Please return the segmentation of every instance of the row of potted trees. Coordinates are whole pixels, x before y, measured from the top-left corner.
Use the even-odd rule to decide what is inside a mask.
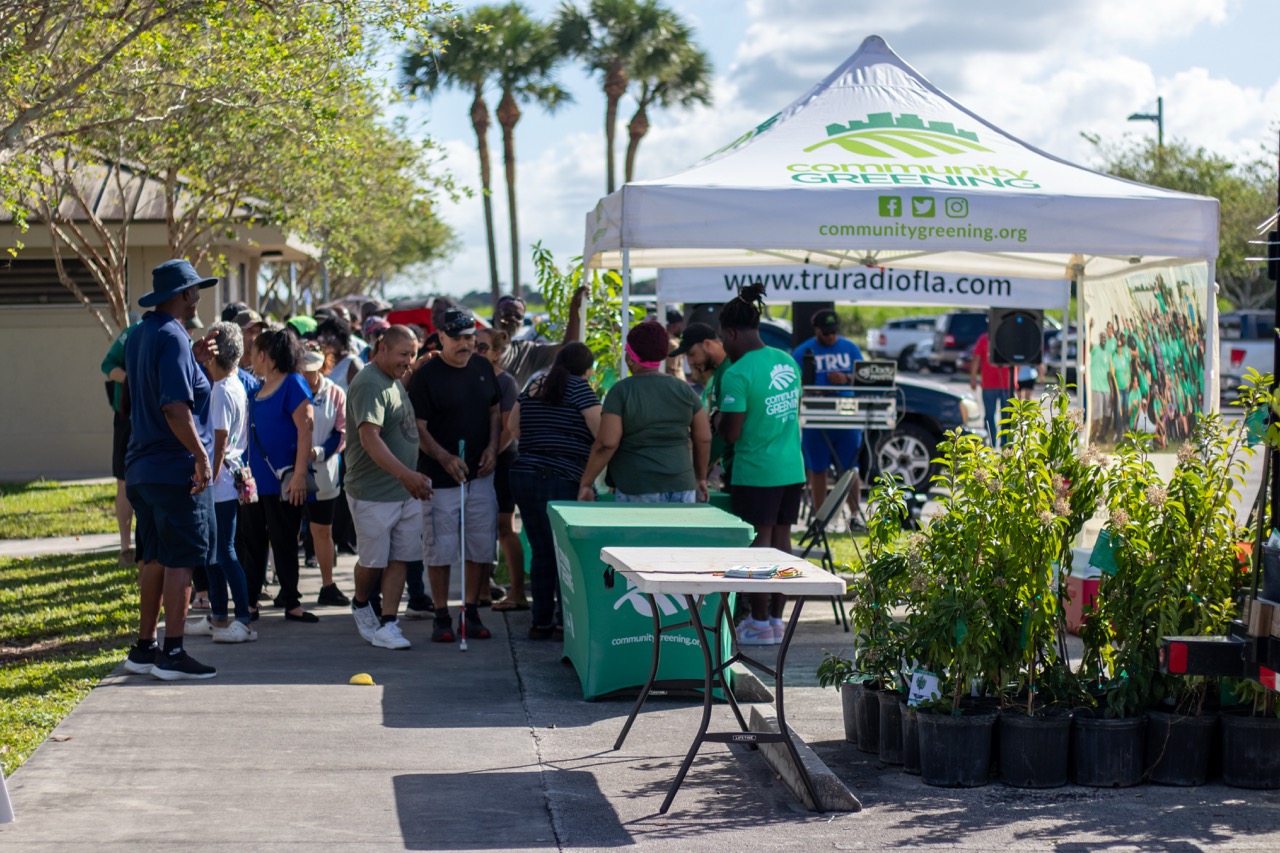
[[[1074,781],[1099,786],[1135,784],[1145,778],[1172,784],[1201,784],[1207,777],[1220,717],[1224,747],[1239,741],[1241,729],[1258,729],[1264,738],[1280,738],[1273,695],[1256,683],[1161,675],[1159,655],[1162,636],[1224,634],[1238,611],[1237,598],[1247,577],[1238,544],[1243,538],[1232,499],[1243,480],[1249,445],[1244,432],[1217,415],[1203,416],[1168,478],[1160,476],[1145,436],[1131,435],[1111,458],[1081,444],[1082,417],[1061,387],[1051,387],[1042,401],[1012,401],[1004,412],[1002,449],[988,447],[976,435],[950,434],[941,446],[940,510],[923,531],[902,536],[907,506],[896,484],[884,479],[874,487],[866,559],[851,586],[851,619],[857,636],[851,657],[829,653],[818,670],[821,683],[840,686],[846,698],[846,728],[860,748],[919,771],[927,783],[954,786],[986,784],[994,750],[1003,780],[1024,787],[1049,787]],[[1106,520],[1093,561],[1104,570],[1097,599],[1085,608],[1083,663],[1073,667],[1067,652],[1063,606],[1074,543],[1086,522],[1100,513]],[[1223,756],[1225,781],[1248,786],[1280,785],[1280,764]],[[1238,712],[1218,714],[1238,699],[1246,700]]]

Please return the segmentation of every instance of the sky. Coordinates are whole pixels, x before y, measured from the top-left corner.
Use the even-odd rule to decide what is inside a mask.
[[[1096,150],[1081,134],[1097,134],[1107,141],[1156,134],[1155,123],[1126,121],[1131,112],[1155,113],[1157,95],[1164,97],[1165,135],[1236,159],[1255,159],[1274,146],[1280,125],[1280,68],[1272,43],[1280,27],[1280,0],[898,0],[666,0],[693,28],[714,69],[714,105],[687,110],[649,112],[651,130],[638,149],[636,179],[658,178],[686,168],[786,106],[853,53],[866,35],[881,35],[895,51],[945,93],[1014,136],[1075,163],[1097,165]],[[552,114],[527,106],[516,129],[520,239],[526,248],[540,240],[563,266],[583,251],[585,215],[605,193],[604,98],[599,81],[570,61],[559,71],[559,82],[573,95],[573,102]],[[456,231],[460,249],[450,258],[392,282],[388,294],[464,293],[489,288],[476,140],[469,119],[470,96],[453,91],[398,107],[413,133],[431,137],[445,152],[444,164],[460,184],[476,190],[470,198],[440,204],[439,213]],[[507,204],[501,162],[501,132],[494,118],[490,136],[499,278],[507,290],[511,279]],[[617,152],[619,183],[633,101],[628,96],[619,107]],[[524,0],[531,13],[550,19],[560,2]],[[529,251],[521,259],[521,279],[533,282]]]

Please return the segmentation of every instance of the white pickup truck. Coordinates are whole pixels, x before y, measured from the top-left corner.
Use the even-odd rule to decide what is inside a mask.
[[[1269,373],[1273,371],[1276,340],[1275,315],[1272,311],[1244,310],[1224,313],[1219,316],[1220,354],[1220,394],[1227,399],[1234,399],[1247,369],[1252,368],[1261,373]]]
[[[889,320],[882,327],[868,330],[864,355],[868,357],[892,359],[898,361],[900,368],[907,368],[916,350],[920,345],[933,340],[936,322],[936,316],[912,316]]]

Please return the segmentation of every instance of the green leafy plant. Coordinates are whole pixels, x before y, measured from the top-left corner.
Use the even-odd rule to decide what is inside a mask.
[[[851,658],[842,653],[832,652],[824,649],[824,656],[816,671],[820,687],[833,687],[837,689],[845,683],[851,680],[857,675],[857,671]]]
[[[906,629],[894,616],[893,609],[904,601],[910,576],[910,567],[907,553],[897,546],[902,537],[903,523],[908,513],[903,489],[893,477],[881,476],[871,491],[870,500],[874,510],[868,520],[867,556],[860,572],[856,573],[851,583],[850,621],[856,636],[854,669],[874,683],[877,689],[900,691],[907,685],[902,667]]]

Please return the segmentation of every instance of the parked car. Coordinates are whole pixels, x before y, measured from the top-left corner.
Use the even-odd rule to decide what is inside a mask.
[[[901,375],[897,377],[899,421],[894,430],[865,431],[858,465],[869,483],[884,472],[896,476],[918,492],[926,492],[936,468],[937,447],[947,430],[960,429],[986,436],[980,405],[969,392],[932,381]],[[767,319],[761,323],[760,334],[766,345],[792,351],[790,329]]]
[[[1273,370],[1276,338],[1275,315],[1272,311],[1243,310],[1223,313],[1219,318],[1220,353],[1219,362],[1221,374],[1220,393],[1229,398],[1234,398],[1243,382],[1244,374],[1250,367],[1263,374]]]
[[[931,343],[933,339],[937,318],[932,316],[911,316],[886,321],[881,327],[867,331],[866,344],[862,351],[869,357],[897,360],[900,369],[907,369],[918,347],[926,342]]]
[[[943,314],[937,319],[929,365],[930,369],[951,372],[957,368],[957,362],[966,351],[972,348],[979,337],[988,330],[988,311],[954,311]]]

